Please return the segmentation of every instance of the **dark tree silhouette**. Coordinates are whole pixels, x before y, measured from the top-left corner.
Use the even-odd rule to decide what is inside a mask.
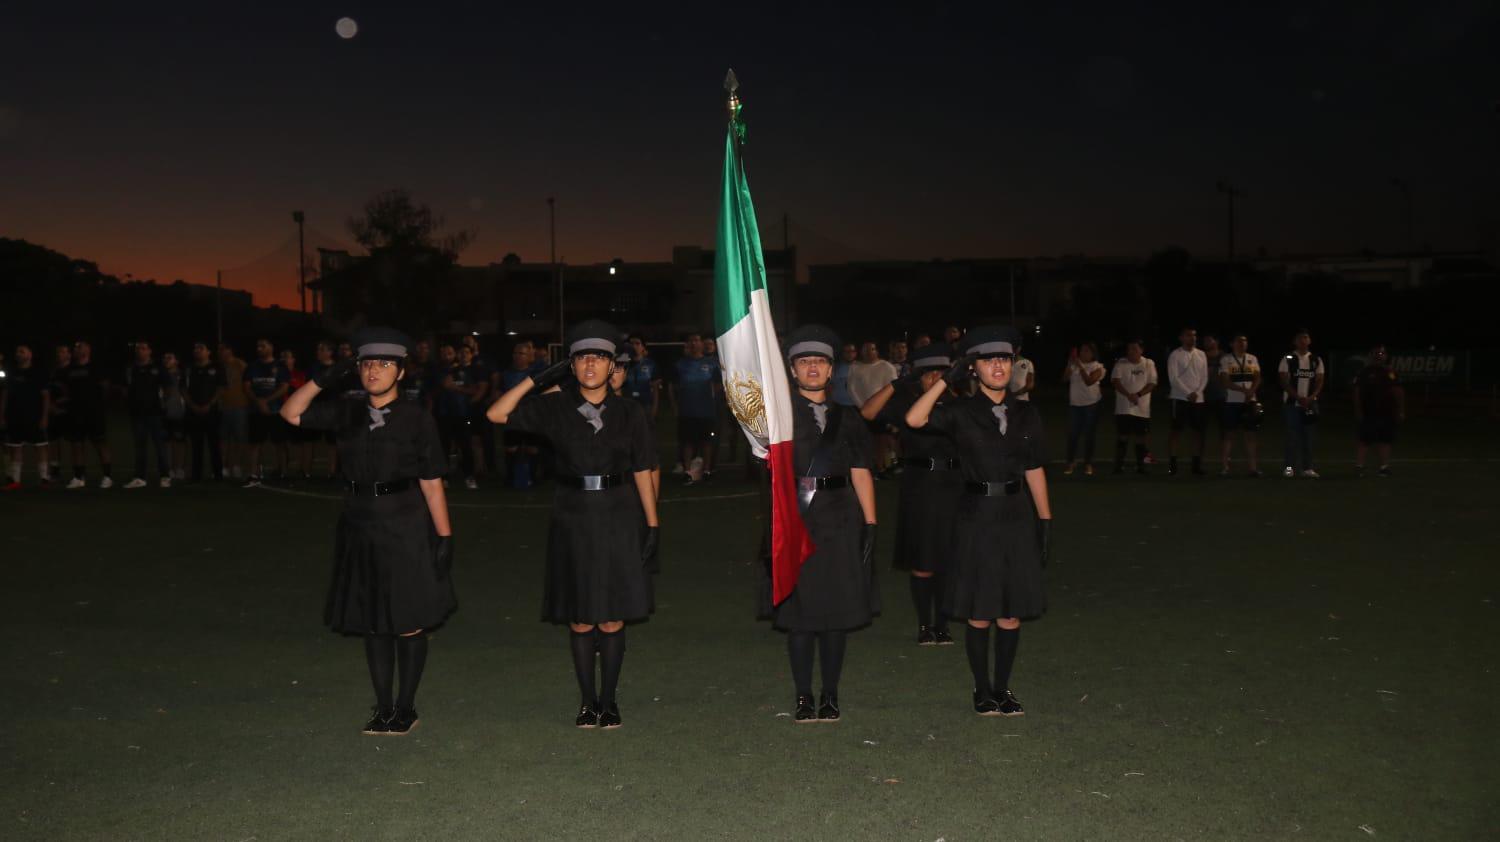
[[[436,252],[451,263],[474,240],[474,232],[462,230],[445,235],[441,233],[446,224],[443,216],[434,213],[428,205],[415,202],[409,191],[400,188],[383,191],[365,203],[363,215],[348,220],[348,228],[357,242],[373,254],[379,251],[403,252],[408,253]]]

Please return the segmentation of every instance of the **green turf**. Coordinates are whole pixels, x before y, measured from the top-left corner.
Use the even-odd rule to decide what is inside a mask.
[[[655,838],[818,839],[1476,839],[1496,834],[1500,730],[1488,706],[1498,693],[1494,491],[1498,465],[1482,419],[1414,423],[1399,455],[1411,458],[1392,481],[1349,477],[1346,433],[1334,419],[1322,443],[1329,475],[1324,481],[1053,476],[1058,523],[1048,617],[1024,628],[1014,687],[1029,709],[1021,720],[975,718],[962,647],[917,649],[904,580],[884,572],[885,615],[850,640],[841,725],[793,726],[782,637],[752,619],[754,508],[746,486],[726,476],[699,490],[667,482],[658,614],[632,630],[620,701],[627,725],[618,732],[579,732],[569,726],[576,698],[563,631],[538,622],[545,519],[544,495],[454,492],[461,612],[433,639],[418,731],[406,739],[360,737],[368,693],[360,644],[319,628],[336,501],[223,487],[9,494],[0,500],[5,660],[0,776],[4,839]],[[881,484],[882,516],[893,514],[894,486]]]

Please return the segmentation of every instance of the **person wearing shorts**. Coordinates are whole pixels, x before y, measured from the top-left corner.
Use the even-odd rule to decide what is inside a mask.
[[[42,487],[50,488],[51,480],[47,458],[49,413],[51,395],[47,384],[50,379],[40,366],[34,364],[30,346],[20,345],[15,350],[13,366],[6,371],[5,388],[0,394],[0,422],[4,427],[4,440],[9,457],[8,482],[2,487],[6,491],[20,490],[26,449],[33,451]]]
[[[221,370],[219,404],[221,415],[221,439],[223,450],[223,462],[228,477],[235,479],[243,478],[245,452],[248,440],[248,415],[249,399],[243,388],[243,379],[246,366],[229,345],[221,344],[218,349]]]
[[[1143,356],[1143,343],[1139,340],[1131,340],[1126,346],[1126,356],[1116,362],[1111,373],[1111,383],[1116,393],[1115,404],[1115,416],[1117,431],[1114,473],[1123,473],[1127,447],[1133,439],[1137,474],[1146,474],[1147,441],[1150,429],[1151,395],[1158,382],[1155,362]]]
[[[701,459],[701,481],[709,481],[714,466],[712,445],[715,420],[716,392],[719,387],[720,375],[714,360],[705,356],[703,339],[697,332],[685,336],[684,355],[676,364],[676,380],[669,389],[677,409],[679,457],[689,485],[695,482],[692,472],[694,460]]]
[[[251,404],[248,416],[248,432],[250,467],[245,487],[254,487],[263,483],[262,447],[269,443],[278,452],[285,440],[287,427],[278,414],[281,404],[289,390],[290,374],[276,358],[274,347],[268,339],[262,338],[256,341],[257,359],[246,367],[243,377],[243,389]],[[285,461],[276,464],[279,476],[285,474]]]
[[[72,360],[65,374],[68,399],[68,423],[64,433],[70,447],[75,482],[70,481],[68,488],[74,490],[84,487],[86,474],[86,445],[92,445],[101,467],[100,489],[112,488],[112,454],[107,442],[106,407],[109,383],[101,368],[91,359],[91,344],[81,340],[74,343]]]
[[[1389,357],[1384,345],[1377,345],[1368,353],[1366,364],[1354,380],[1354,409],[1358,430],[1355,464],[1356,475],[1364,476],[1367,451],[1372,447],[1376,450],[1379,466],[1376,476],[1389,477],[1392,448],[1399,424],[1404,421],[1404,391],[1396,372],[1389,366]]]

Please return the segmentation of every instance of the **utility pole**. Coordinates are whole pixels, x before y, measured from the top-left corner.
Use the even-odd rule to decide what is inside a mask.
[[[555,197],[548,197],[549,220],[550,262],[557,290],[557,298],[558,340],[560,344],[565,341],[564,302],[564,295],[562,274],[557,263],[556,246]]]
[[[1228,260],[1233,263],[1235,255],[1235,197],[1243,196],[1245,192],[1220,179],[1216,185],[1218,191],[1227,195],[1228,201],[1227,238]]]
[[[301,312],[307,313],[306,289],[305,285],[306,277],[304,231],[305,214],[299,210],[292,213],[292,217],[298,228],[298,242],[299,246],[298,261],[298,289]]]
[[[1398,177],[1391,177],[1390,182],[1402,194],[1407,247],[1409,252],[1416,253],[1417,247],[1414,232],[1414,204],[1412,192],[1409,185],[1402,179]]]

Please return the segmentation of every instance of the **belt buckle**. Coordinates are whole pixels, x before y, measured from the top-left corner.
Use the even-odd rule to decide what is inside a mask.
[[[805,476],[798,478],[798,487],[800,491],[816,491],[819,487],[819,477],[809,477]]]
[[[595,491],[604,490],[604,483],[605,477],[601,475],[588,475],[580,477],[581,484],[581,488],[586,491]]]

